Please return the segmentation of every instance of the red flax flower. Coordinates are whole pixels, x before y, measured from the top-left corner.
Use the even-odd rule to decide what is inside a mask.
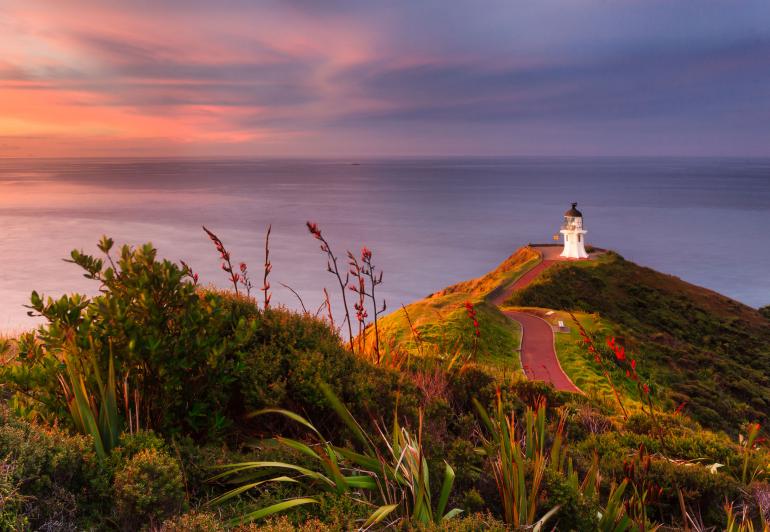
[[[263,285],[260,290],[264,293],[264,301],[263,305],[265,310],[269,309],[271,298],[270,290],[271,286],[268,277],[272,270],[272,264],[270,260],[270,250],[269,245],[272,226],[269,224],[267,230],[265,240],[265,256],[263,280]]]
[[[190,266],[184,261],[180,261],[182,265],[184,273],[184,274],[192,279],[194,285],[198,285],[199,278],[198,274],[194,272]]]
[[[240,274],[241,275],[235,274],[238,278],[237,280],[243,285],[246,290],[248,296],[250,296],[250,292],[252,287],[252,284],[249,278],[248,273],[248,268],[246,263],[241,262],[239,266]]]
[[[340,289],[345,316],[343,324],[347,326],[350,351],[354,351],[352,327],[346,292],[350,276],[347,271],[344,280],[338,266],[338,258],[332,251],[328,241],[323,237],[320,229],[316,223],[307,221],[306,225],[311,235],[317,240],[321,242],[320,247],[321,251],[326,254],[327,262],[327,271],[335,276]]]
[[[229,252],[225,248],[223,243],[220,238],[204,226],[202,226],[203,230],[214,244],[216,249],[219,253],[222,260],[222,269],[229,275],[229,279],[233,284],[234,289],[237,295],[239,293],[238,286],[238,282],[240,279],[240,275],[234,271]]]
[[[610,337],[612,338],[608,338],[606,342],[608,347],[613,351],[617,360],[623,362],[626,358],[625,351],[624,347],[617,344],[615,337]]]
[[[475,360],[476,354],[477,356],[479,338],[481,337],[480,329],[476,311],[473,304],[468,300],[464,305],[468,317],[472,323],[474,332],[474,337],[473,352],[472,356]]]
[[[310,233],[316,238],[316,239],[321,240],[321,231],[316,223],[308,221],[306,224]]]
[[[474,329],[474,334],[477,338],[481,336],[479,325],[477,318],[477,314],[472,303],[469,301],[464,304],[468,316],[472,322]]]

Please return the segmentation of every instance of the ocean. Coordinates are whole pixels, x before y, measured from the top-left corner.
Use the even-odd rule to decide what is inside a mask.
[[[84,278],[77,267],[63,261],[74,247],[93,253],[102,233],[131,246],[151,240],[164,258],[188,261],[204,283],[227,287],[217,254],[200,226],[205,225],[221,237],[236,262],[247,262],[256,286],[261,285],[265,229],[272,223],[271,247],[273,303],[299,308],[296,297],[279,283],[290,285],[313,310],[322,302],[324,286],[335,296],[336,281],[326,272],[326,260],[304,225],[306,221],[317,222],[343,263],[347,249],[357,254],[364,245],[373,251],[375,265],[385,271],[380,291],[391,310],[451,284],[486,273],[523,244],[550,242],[572,201],[583,212],[588,244],[615,250],[628,259],[722,293],[752,306],[770,305],[770,159],[521,157],[517,158],[437,158],[338,160],[74,159],[0,159],[0,331],[17,332],[35,325],[23,306],[33,290],[55,297],[67,292],[96,293],[99,285]]]

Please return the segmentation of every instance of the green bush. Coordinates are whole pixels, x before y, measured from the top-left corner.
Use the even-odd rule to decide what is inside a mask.
[[[40,424],[30,423],[2,414],[0,418],[0,456],[4,457],[8,468],[5,480],[23,500],[24,514],[33,529],[50,527],[73,528],[78,524],[101,522],[100,510],[109,499],[109,475],[101,466],[94,452],[90,438],[71,435],[61,429]]]
[[[167,518],[180,512],[185,502],[185,491],[181,471],[177,462],[166,453],[152,448],[142,450],[128,460],[125,466],[116,472],[113,482],[114,500],[118,520],[125,529],[134,530],[142,526],[157,526]]]
[[[200,441],[224,435],[228,428],[248,426],[245,416],[256,408],[280,406],[307,412],[313,418],[326,410],[318,384],[324,380],[357,413],[375,411],[391,415],[398,399],[400,412],[414,418],[419,394],[403,374],[372,366],[346,350],[335,332],[324,321],[280,308],[261,312],[252,299],[225,292],[199,289],[190,279],[188,268],[158,258],[150,243],[135,249],[124,245],[117,260],[111,257],[112,240],[104,238],[100,244],[105,260],[73,250],[71,260],[85,270],[85,276],[99,283],[101,295],[90,299],[77,295],[45,300],[33,292],[31,308],[48,321],[36,331],[20,338],[17,364],[6,366],[0,376],[17,391],[15,402],[18,412],[50,419],[70,419],[70,398],[63,390],[58,378],[66,374],[62,360],[86,369],[86,388],[93,391],[107,370],[110,357],[114,357],[118,398],[128,397],[128,401],[119,401],[120,414],[140,427],[153,429],[164,435],[188,434]]]
[[[720,473],[711,473],[704,467],[679,464],[663,460],[653,460],[650,470],[650,476],[663,490],[663,496],[655,508],[659,513],[656,517],[661,520],[678,513],[679,503],[676,489],[681,489],[685,500],[690,508],[699,509],[706,525],[724,525],[722,507],[725,502],[737,500],[742,493],[741,484],[728,475]]]
[[[768,319],[770,319],[770,305],[768,305],[762,307],[758,309],[759,313],[764,317]]]
[[[61,372],[61,352],[82,368],[92,368],[87,387],[95,390],[95,376],[106,374],[111,353],[115,359],[117,382],[128,384],[129,412],[121,412],[126,417],[139,418],[139,425],[166,433],[183,431],[202,435],[220,432],[232,422],[225,414],[232,397],[231,386],[240,363],[239,350],[250,338],[255,324],[233,313],[221,293],[199,290],[188,278],[190,270],[166,260],[157,260],[155,249],[149,243],[136,249],[124,245],[116,261],[110,254],[113,242],[105,237],[99,246],[107,259],[99,259],[78,251],[72,251],[72,261],[85,271],[85,276],[99,283],[101,295],[90,299],[77,295],[45,300],[33,291],[30,308],[48,321],[36,333],[25,335],[19,343],[19,366],[5,369],[5,378],[23,390],[50,414],[65,417],[67,403],[57,377]]]
[[[263,314],[255,326],[254,333],[248,345],[243,347],[245,354],[238,377],[238,386],[243,397],[243,407],[248,412],[261,408],[279,406],[296,411],[305,411],[314,422],[337,421],[334,417],[329,417],[329,409],[318,384],[325,382],[350,408],[353,414],[369,420],[369,412],[376,412],[388,419],[392,416],[398,399],[399,413],[414,418],[418,402],[418,392],[412,383],[398,372],[374,366],[350,353],[341,343],[338,336],[326,323],[315,318],[281,309],[273,309]],[[278,431],[281,427],[272,426],[271,430]]]
[[[599,510],[596,500],[589,500],[578,490],[571,486],[563,475],[557,473],[550,469],[546,469],[543,479],[545,501],[541,507],[549,509],[559,505],[560,509],[554,518],[554,523],[558,530],[572,531],[570,530],[580,531],[597,530],[597,514]]]
[[[16,466],[13,462],[6,459],[0,463],[0,530],[8,530],[19,531],[29,529],[29,522],[27,517],[24,513],[24,504],[27,500],[21,493],[18,479],[16,478],[15,471]]]

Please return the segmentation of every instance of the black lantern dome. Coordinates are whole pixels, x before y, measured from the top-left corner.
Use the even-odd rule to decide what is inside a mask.
[[[565,212],[564,216],[567,217],[571,217],[573,218],[578,217],[582,218],[582,213],[576,208],[578,203],[574,202],[573,202],[570,209],[569,210]]]

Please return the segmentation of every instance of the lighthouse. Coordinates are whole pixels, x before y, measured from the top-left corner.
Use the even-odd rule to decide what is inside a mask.
[[[585,239],[584,235],[588,232],[584,229],[583,220],[583,214],[576,208],[578,203],[572,203],[571,207],[564,215],[564,220],[560,232],[564,238],[564,247],[560,256],[564,258],[575,259],[584,259],[588,258],[588,254],[585,249]]]

